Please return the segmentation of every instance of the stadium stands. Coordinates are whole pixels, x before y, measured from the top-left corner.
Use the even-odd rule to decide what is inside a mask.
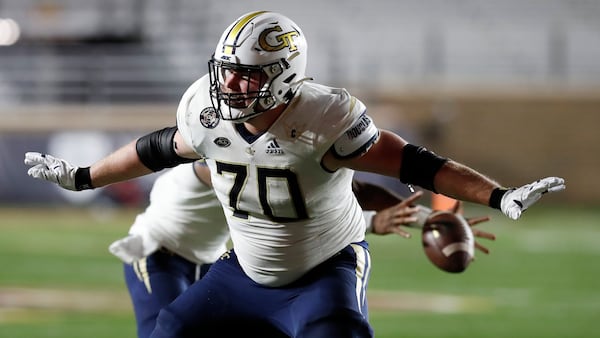
[[[321,82],[361,88],[403,88],[415,86],[471,87],[527,85],[531,86],[562,85],[573,87],[600,86],[600,2],[591,0],[513,0],[505,1],[427,0],[333,1],[307,0],[299,4],[282,4],[278,1],[258,1],[230,2],[225,6],[205,1],[130,1],[58,0],[41,2],[29,0],[1,0],[0,17],[11,17],[21,25],[21,39],[16,45],[0,47],[0,102],[76,102],[91,103],[176,101],[185,87],[206,70],[205,62],[224,25],[243,12],[259,8],[272,8],[293,16],[302,26],[310,41],[309,72]]]

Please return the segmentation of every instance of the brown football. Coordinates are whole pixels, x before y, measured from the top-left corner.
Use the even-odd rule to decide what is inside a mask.
[[[428,217],[422,230],[422,242],[425,254],[432,263],[443,271],[454,273],[459,273],[465,270],[473,259],[474,255],[474,238],[470,226],[464,218],[449,211],[435,211]]]

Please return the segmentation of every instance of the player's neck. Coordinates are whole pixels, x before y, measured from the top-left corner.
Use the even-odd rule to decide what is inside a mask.
[[[263,133],[269,129],[282,113],[288,105],[283,104],[275,108],[264,112],[255,117],[250,119],[243,123],[248,132],[254,135],[261,133]]]

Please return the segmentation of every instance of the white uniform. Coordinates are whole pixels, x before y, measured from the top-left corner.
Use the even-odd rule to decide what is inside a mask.
[[[222,254],[226,251],[226,244],[229,239],[229,234],[221,205],[216,198],[212,188],[201,182],[195,174],[192,162],[175,167],[157,178],[150,194],[150,203],[146,210],[137,216],[129,232],[130,236],[115,242],[110,246],[110,251],[128,263],[143,258],[162,246],[196,264],[212,263]]]
[[[351,190],[352,170],[344,168],[332,173],[321,167],[321,158],[339,138],[352,140],[340,143],[339,152],[343,154],[369,146],[377,136],[377,131],[370,119],[364,115],[366,108],[362,103],[343,90],[310,83],[305,83],[276,122],[263,134],[254,140],[245,139],[233,123],[219,120],[209,98],[209,81],[206,75],[194,83],[183,96],[177,112],[178,129],[186,141],[200,155],[204,157],[211,171],[211,178],[217,197],[226,208],[225,215],[229,224],[231,237],[239,262],[245,273],[257,283],[270,286],[279,286],[292,282],[351,243],[365,240],[365,223],[361,209]],[[368,139],[357,146],[356,141],[364,139]],[[342,149],[345,145],[351,149]]]

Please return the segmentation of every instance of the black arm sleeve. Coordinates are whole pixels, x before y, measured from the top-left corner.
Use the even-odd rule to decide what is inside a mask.
[[[431,191],[436,192],[433,182],[436,174],[439,170],[448,160],[447,158],[441,157],[423,147],[410,144],[407,144],[403,149],[403,156],[400,174],[400,181],[406,184],[414,184]]]
[[[143,164],[148,168],[155,172],[167,168],[171,168],[183,163],[192,162],[196,160],[181,157],[175,152],[173,140],[178,127],[169,127],[148,134],[138,139],[136,145],[136,149],[138,156]]]

